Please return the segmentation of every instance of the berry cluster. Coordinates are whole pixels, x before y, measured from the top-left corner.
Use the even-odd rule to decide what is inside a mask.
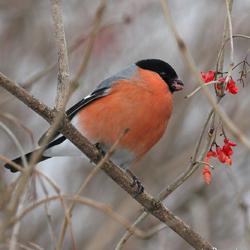
[[[235,143],[231,141],[225,136],[224,140],[224,144],[221,148],[216,142],[213,143],[211,148],[210,149],[207,153],[205,159],[204,158],[205,165],[202,170],[203,177],[204,181],[208,184],[210,183],[212,178],[210,162],[211,158],[216,158],[222,163],[226,165],[231,165],[232,161],[231,157],[233,153],[233,151],[232,147],[234,147],[237,145]],[[201,72],[201,77],[205,84],[209,84],[211,82],[215,82],[214,85],[216,90],[217,96],[218,94],[217,90],[218,91],[225,90],[230,93],[234,95],[238,93],[238,86],[237,88],[236,83],[231,76],[228,80],[225,76],[224,78],[222,73],[211,70],[207,71],[209,72]]]
[[[211,172],[211,167],[210,162],[211,158],[216,158],[222,163],[226,165],[230,165],[232,164],[232,160],[231,156],[233,155],[233,147],[238,146],[233,142],[228,139],[229,138],[224,138],[224,145],[221,147],[217,144],[214,142],[212,146],[209,151],[208,151],[204,160],[205,163],[207,163],[203,168],[202,172],[204,181],[208,184],[211,182],[212,175]],[[213,148],[215,145],[215,150],[213,150]]]
[[[216,76],[218,73],[214,72],[216,71],[210,70],[207,72],[201,72],[201,76],[204,82],[204,83],[208,83],[212,81],[217,81],[220,83],[216,83],[215,86],[217,90],[221,90],[223,85],[226,84],[225,88],[228,92],[234,95],[238,93],[238,87],[236,85],[235,81],[230,77],[229,81],[226,83],[226,77],[218,77],[220,78],[216,79]]]

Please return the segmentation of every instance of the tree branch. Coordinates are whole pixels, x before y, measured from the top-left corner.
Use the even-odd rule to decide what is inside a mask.
[[[105,172],[108,175],[122,188],[126,191],[149,212],[158,219],[166,224],[186,241],[196,249],[215,249],[212,245],[201,237],[198,233],[194,231],[186,224],[169,210],[160,202],[152,197],[149,193],[145,192],[134,197],[136,187],[131,187],[131,180],[124,171],[115,165],[110,161],[108,161],[103,164],[102,168]],[[0,73],[0,86],[4,88],[23,102],[50,123],[53,123],[55,116],[55,112],[35,98],[33,97],[26,91],[19,86],[8,79],[7,77]],[[101,157],[99,152],[94,145],[93,145],[77,131],[69,121],[64,117],[59,131],[84,153],[91,161],[97,164]]]
[[[64,28],[62,14],[62,7],[61,0],[50,0],[51,4],[51,8],[55,37],[56,45],[58,56],[58,81],[57,90],[56,105],[56,109],[59,111],[64,111],[68,98],[70,92],[69,91],[70,76],[69,71],[69,67],[67,49]]]

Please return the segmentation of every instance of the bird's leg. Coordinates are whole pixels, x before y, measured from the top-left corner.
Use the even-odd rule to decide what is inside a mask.
[[[143,193],[144,189],[144,188],[139,179],[135,176],[131,170],[127,169],[126,170],[126,171],[130,177],[131,177],[133,182],[131,183],[131,187],[132,187],[136,186],[137,188],[135,195],[136,196],[142,193]],[[106,153],[102,146],[103,145],[99,142],[98,141],[95,145],[98,150],[103,157],[104,157]]]
[[[143,193],[144,189],[143,185],[142,184],[139,179],[135,176],[131,170],[127,169],[126,170],[126,171],[130,177],[131,177],[133,181],[131,185],[131,187],[137,186],[137,190],[135,196],[139,195],[139,194]]]

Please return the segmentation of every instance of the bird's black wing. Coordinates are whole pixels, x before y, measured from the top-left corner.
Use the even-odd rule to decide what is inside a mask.
[[[81,100],[66,111],[66,114],[69,119],[72,120],[72,119],[81,109],[89,104],[95,100],[107,95],[109,87],[103,87],[103,88],[97,89],[94,91],[88,96]]]
[[[101,88],[94,91],[88,96],[78,102],[66,111],[66,114],[70,121],[71,120],[72,120],[75,115],[83,108],[95,100],[96,100],[106,95],[107,95],[108,89],[106,86],[105,88]],[[64,136],[60,136],[48,144],[46,148],[50,148],[61,143],[66,140],[66,137]],[[46,132],[40,138],[38,143],[40,144],[43,139],[46,135],[47,132]],[[58,136],[60,134],[59,132],[55,134],[54,138]]]

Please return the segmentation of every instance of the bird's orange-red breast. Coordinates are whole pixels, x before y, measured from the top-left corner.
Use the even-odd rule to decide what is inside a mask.
[[[98,142],[109,147],[113,144],[126,129],[129,131],[121,138],[118,149],[124,149],[134,154],[135,161],[139,159],[161,138],[165,130],[172,111],[173,101],[172,95],[164,81],[157,73],[142,69],[138,69],[135,75],[129,80],[126,79],[118,80],[111,90],[108,95],[95,101],[94,103],[81,110],[78,115],[78,122],[77,126],[90,141],[94,142]]]
[[[67,114],[79,131],[93,143],[97,143],[102,146],[103,151],[107,151],[114,144],[124,131],[128,129],[128,131],[121,139],[114,153],[111,158],[114,162],[122,167],[127,168],[133,163],[137,161],[154,146],[161,137],[166,129],[173,107],[173,92],[183,89],[183,84],[179,79],[174,69],[164,61],[156,59],[148,59],[139,61],[126,69],[107,79],[100,83],[94,91],[88,96],[83,99],[68,110]],[[59,155],[72,155],[75,148],[63,135],[50,143],[44,153],[42,160]],[[13,161],[20,163],[20,158],[17,158]],[[10,165],[5,165],[13,171],[15,171]],[[71,144],[71,148],[66,146]]]

